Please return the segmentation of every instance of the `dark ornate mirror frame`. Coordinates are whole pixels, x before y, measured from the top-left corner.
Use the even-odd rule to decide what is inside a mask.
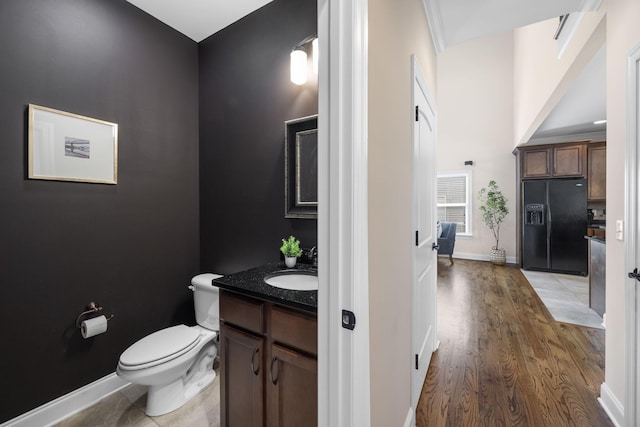
[[[315,115],[285,121],[285,145],[284,149],[285,169],[285,218],[317,218],[318,195],[317,190],[318,177],[317,158],[318,139],[317,126],[317,114]]]

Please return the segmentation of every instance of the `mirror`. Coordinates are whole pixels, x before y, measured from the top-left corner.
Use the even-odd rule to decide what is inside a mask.
[[[317,188],[318,181],[317,168],[317,151],[318,145],[317,114],[311,116],[285,121],[285,218],[317,218],[318,193]]]

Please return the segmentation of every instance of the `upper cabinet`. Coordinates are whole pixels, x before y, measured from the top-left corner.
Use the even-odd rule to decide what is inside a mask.
[[[552,148],[553,156],[553,162],[552,177],[581,177],[585,176],[585,146],[582,144],[578,145],[571,145]]]
[[[522,180],[537,179],[562,178],[578,177],[586,178],[588,187],[587,198],[589,202],[606,202],[606,142],[597,142],[593,143],[583,142],[573,142],[544,145],[518,147],[520,174]]]
[[[564,177],[584,177],[586,168],[586,155],[585,144],[558,144],[554,146],[540,146],[524,147],[520,148],[521,156],[521,179],[549,178]]]
[[[546,149],[541,149],[521,150],[522,162],[522,178],[546,178],[551,176],[551,155],[550,150],[545,148]]]
[[[588,146],[588,190],[587,197],[589,201],[606,201],[606,147],[605,143],[596,143]]]

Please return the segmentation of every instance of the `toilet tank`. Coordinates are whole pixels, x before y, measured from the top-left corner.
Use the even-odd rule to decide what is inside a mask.
[[[194,305],[196,322],[201,326],[207,329],[215,331],[219,331],[219,289],[212,285],[212,280],[223,276],[210,273],[204,273],[194,276],[191,281],[192,285],[190,288],[193,290]]]

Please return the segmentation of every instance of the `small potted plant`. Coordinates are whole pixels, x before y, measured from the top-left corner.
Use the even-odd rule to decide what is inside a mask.
[[[507,201],[494,180],[490,180],[488,188],[482,188],[477,195],[482,205],[479,208],[482,214],[482,219],[485,224],[492,232],[496,241],[495,245],[492,249],[490,255],[490,260],[493,264],[502,265],[506,264],[506,250],[499,247],[500,229],[500,225],[508,214]]]
[[[300,241],[293,236],[289,236],[288,240],[282,239],[282,245],[280,249],[285,258],[285,264],[288,268],[292,268],[296,265],[297,257],[301,256],[303,252],[299,245],[300,245]]]

